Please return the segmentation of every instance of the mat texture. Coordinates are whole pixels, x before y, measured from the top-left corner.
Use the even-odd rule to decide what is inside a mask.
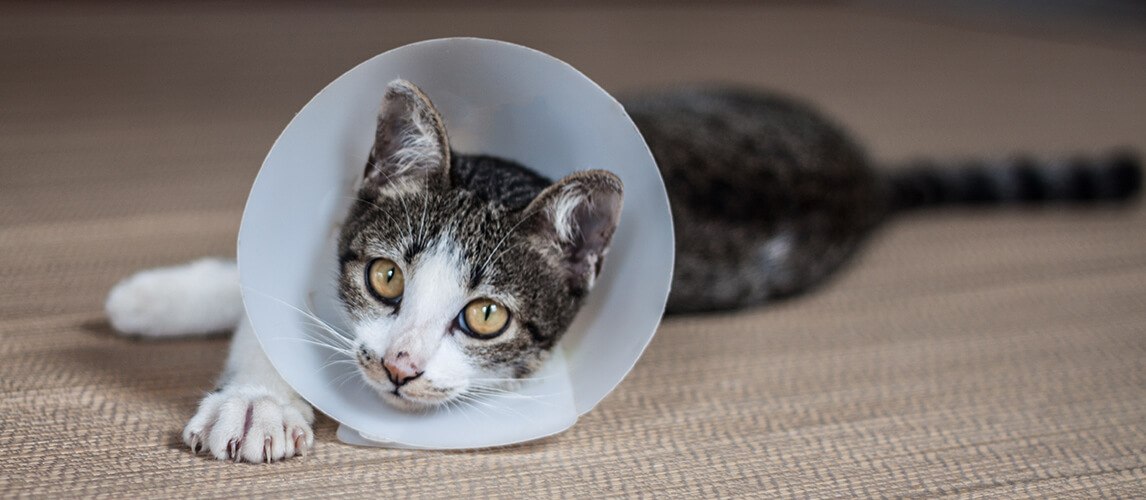
[[[189,453],[177,435],[221,367],[226,339],[144,342],[114,336],[100,309],[108,287],[135,270],[211,255],[232,255],[243,202],[264,154],[295,111],[338,74],[378,52],[419,39],[465,34],[527,44],[566,60],[613,92],[699,79],[760,85],[806,96],[856,131],[876,157],[995,155],[1019,150],[1058,154],[1127,145],[1146,152],[1146,53],[1140,47],[970,29],[833,4],[809,8],[770,4],[703,8],[653,2],[629,8],[595,6],[467,8],[447,2],[435,9],[202,4],[118,5],[4,3],[0,16],[0,496],[217,497],[255,496],[440,497],[935,497],[1143,497],[1146,478],[1146,215],[1140,203],[1121,208],[953,211],[914,214],[884,228],[845,273],[815,294],[769,307],[728,314],[667,319],[629,378],[570,431],[539,442],[493,450],[450,453],[357,448],[337,442],[331,420],[319,418],[316,449],[305,459],[267,465],[229,464]]]

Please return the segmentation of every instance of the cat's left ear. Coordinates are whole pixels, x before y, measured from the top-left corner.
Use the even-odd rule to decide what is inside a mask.
[[[427,96],[412,83],[402,80],[396,80],[388,84],[378,116],[375,142],[366,166],[364,176],[364,187],[382,188],[412,181],[419,183],[447,183],[450,155],[446,131],[441,118]]]
[[[576,293],[587,293],[602,269],[603,262],[618,224],[623,203],[623,184],[617,176],[607,171],[594,170],[575,173],[560,180],[547,188],[534,199],[525,210],[525,216],[537,218],[533,225],[535,235],[547,242],[556,244],[562,254],[562,262],[572,289]]]

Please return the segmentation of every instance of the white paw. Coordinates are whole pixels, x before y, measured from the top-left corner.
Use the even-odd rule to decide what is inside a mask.
[[[142,271],[118,283],[110,292],[105,303],[105,310],[113,327],[121,332],[156,337],[211,333],[232,329],[238,324],[243,311],[236,265],[232,262],[215,259],[202,259],[185,265]]]
[[[202,449],[220,460],[248,461],[252,463],[277,461],[305,454],[313,447],[314,438],[310,423],[313,419],[313,410],[304,404],[297,405],[284,402],[279,398],[263,391],[224,391],[208,395],[200,404],[198,412],[189,422],[183,432],[183,440],[196,453]]]

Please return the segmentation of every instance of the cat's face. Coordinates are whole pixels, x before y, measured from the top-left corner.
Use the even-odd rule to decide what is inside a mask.
[[[340,270],[339,295],[349,315],[358,365],[365,380],[389,403],[403,409],[416,409],[498,392],[502,387],[536,370],[573,319],[599,272],[620,212],[622,192],[618,178],[602,171],[576,173],[544,189],[526,190],[527,196],[496,196],[498,186],[487,183],[478,189],[451,170],[451,154],[442,121],[424,94],[408,82],[391,82],[380,112],[376,139],[358,196],[342,228],[339,246]]]

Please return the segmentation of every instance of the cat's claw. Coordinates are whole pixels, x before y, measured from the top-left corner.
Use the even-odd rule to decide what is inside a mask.
[[[304,458],[306,457],[309,446],[306,445],[307,433],[303,428],[295,428],[292,432],[293,437],[291,441],[292,441],[295,450],[298,450],[299,454]]]
[[[313,445],[313,434],[309,422],[313,417],[312,410],[306,406],[300,407],[269,394],[249,391],[224,391],[207,396],[202,402],[197,413],[189,422],[183,433],[183,440],[196,454],[200,448],[220,460],[246,461],[251,463],[270,462],[287,459],[299,454],[304,455]]]
[[[193,432],[189,434],[189,438],[187,443],[190,447],[193,453],[194,454],[198,454],[200,442],[200,436],[198,432]]]

